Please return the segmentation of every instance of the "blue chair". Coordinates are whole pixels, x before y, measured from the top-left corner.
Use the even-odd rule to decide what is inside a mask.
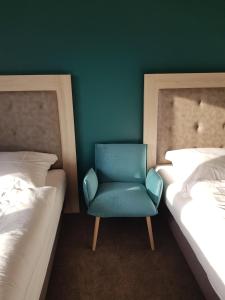
[[[92,168],[88,171],[83,181],[83,188],[86,204],[88,208],[88,214],[95,216],[95,225],[93,239],[92,250],[95,251],[96,247],[100,218],[115,217],[146,217],[147,225],[151,247],[154,251],[154,242],[150,217],[157,214],[162,192],[163,182],[160,176],[154,169],[150,169],[147,174],[146,166],[147,158],[147,146],[142,144],[95,144],[95,172]]]

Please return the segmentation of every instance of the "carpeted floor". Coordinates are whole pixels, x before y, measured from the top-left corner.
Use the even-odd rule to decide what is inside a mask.
[[[63,223],[47,295],[47,300],[118,300],[139,300],[177,299],[200,300],[204,299],[166,223],[158,217],[153,218],[153,227],[155,238],[156,249],[153,253],[150,248],[147,234],[147,230],[144,218],[138,219],[101,219],[99,235],[96,252],[92,252],[90,248],[94,219],[88,216],[80,215],[68,215],[64,216]]]

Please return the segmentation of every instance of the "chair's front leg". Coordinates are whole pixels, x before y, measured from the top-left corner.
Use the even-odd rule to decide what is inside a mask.
[[[95,220],[95,224],[93,237],[92,250],[95,251],[96,247],[97,240],[99,227],[100,217],[96,217]]]
[[[155,250],[154,240],[153,235],[152,229],[151,220],[150,216],[147,216],[146,219],[147,226],[148,230],[149,238],[152,251],[153,250]]]

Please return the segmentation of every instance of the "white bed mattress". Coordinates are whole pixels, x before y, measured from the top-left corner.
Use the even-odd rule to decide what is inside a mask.
[[[18,236],[13,246],[17,245],[9,258],[5,258],[9,260],[9,267],[6,267],[6,273],[4,267],[4,257],[0,256],[0,299],[5,300],[34,300],[39,299],[47,268],[61,212],[65,193],[65,174],[63,170],[53,170],[48,172],[47,183],[48,186],[52,186],[56,188],[55,193],[51,195],[51,199],[49,200],[49,204],[42,207],[41,208],[39,203],[38,214],[41,214],[42,222],[39,223],[40,217],[34,213],[32,219],[26,224],[29,224],[27,232],[22,223],[20,232],[25,233],[22,237],[22,245],[18,240]],[[33,217],[37,220],[32,222]],[[26,218],[29,213],[26,212]],[[10,230],[8,234],[12,234]],[[3,269],[5,273],[2,272]]]
[[[164,194],[166,204],[188,242],[192,248],[195,254],[206,273],[211,284],[220,299],[225,299],[225,261],[224,257],[225,253],[225,219],[214,213],[206,203],[204,198],[199,196],[199,199],[184,195],[181,191],[182,184],[177,182],[172,165],[168,166],[161,166],[157,167],[165,182],[166,189]],[[204,186],[200,186],[203,192]],[[203,193],[196,193],[199,195],[203,195]]]

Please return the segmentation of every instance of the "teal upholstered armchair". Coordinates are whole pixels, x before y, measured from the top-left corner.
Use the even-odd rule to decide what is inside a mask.
[[[83,188],[86,204],[88,208],[88,214],[96,216],[92,248],[93,252],[96,247],[100,218],[113,217],[146,217],[147,224],[151,248],[154,250],[154,242],[150,217],[157,214],[163,186],[163,182],[161,178],[154,169],[150,169],[147,174],[146,166],[147,160],[146,158],[147,146],[142,144],[95,144],[95,172],[92,168],[88,171],[83,181]]]

